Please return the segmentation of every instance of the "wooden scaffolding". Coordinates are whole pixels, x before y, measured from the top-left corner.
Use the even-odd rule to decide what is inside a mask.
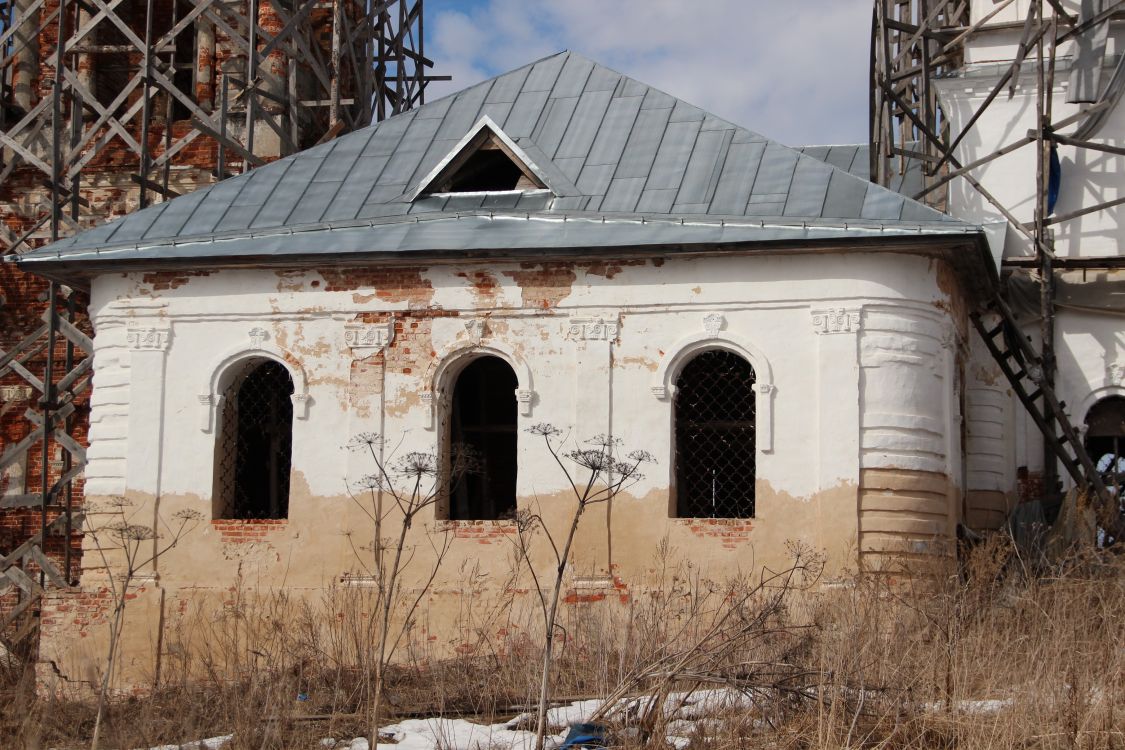
[[[921,163],[922,187],[912,197],[945,211],[950,185],[961,180],[1031,248],[1031,255],[1003,258],[1001,275],[1027,274],[1039,285],[1039,327],[1036,346],[1016,320],[1004,293],[973,315],[974,323],[1044,441],[1043,499],[1048,511],[1059,502],[1057,466],[1063,466],[1079,488],[1093,494],[1120,526],[1116,500],[1111,497],[1055,391],[1056,365],[1055,349],[1056,279],[1059,271],[1074,268],[1112,269],[1125,267],[1125,254],[1078,258],[1056,255],[1053,228],[1124,203],[1125,198],[1083,204],[1079,209],[1056,215],[1052,213],[1052,151],[1058,144],[1124,157],[1125,150],[1098,139],[1100,130],[1125,89],[1125,58],[1119,55],[1112,75],[1102,73],[1113,59],[1105,54],[1111,26],[1125,21],[1125,0],[993,0],[972,13],[969,0],[875,0],[870,67],[870,173],[873,181],[886,185],[912,161]],[[1014,59],[999,66],[994,84],[954,133],[937,94],[940,80],[966,72],[966,51],[976,39],[1004,34],[1016,39]],[[1035,127],[965,164],[958,159],[959,149],[991,108],[1014,93],[1017,86],[1034,88]],[[1033,152],[1036,166],[1033,217],[1023,221],[978,179],[980,168],[1019,150]],[[1079,105],[1076,114],[1056,117],[1061,76],[1068,76],[1067,102]],[[1023,11],[1018,22],[1002,15],[1014,8]],[[1060,48],[1074,53],[1063,58]]]

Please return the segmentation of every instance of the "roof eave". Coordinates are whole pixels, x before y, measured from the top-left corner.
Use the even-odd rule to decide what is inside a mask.
[[[993,295],[999,284],[999,277],[983,232],[964,226],[965,231],[922,234],[898,233],[875,237],[801,238],[707,243],[671,242],[648,244],[501,247],[482,246],[470,249],[420,249],[389,252],[381,251],[308,254],[246,254],[209,256],[210,267],[216,271],[237,268],[312,268],[325,266],[475,263],[501,260],[514,262],[588,259],[603,260],[608,257],[650,257],[699,256],[722,254],[769,255],[796,255],[864,252],[875,253],[909,253],[944,258],[952,263],[966,288],[975,300],[984,301]],[[22,269],[76,288],[88,288],[93,278],[106,273],[192,269],[198,271],[201,256],[178,257],[166,256],[157,258],[116,258],[69,260],[65,257],[36,259],[19,263]]]

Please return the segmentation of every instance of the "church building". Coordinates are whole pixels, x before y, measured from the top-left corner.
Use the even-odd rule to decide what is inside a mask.
[[[480,468],[460,481],[438,475],[441,499],[418,519],[410,535],[446,535],[451,540],[427,605],[432,628],[457,618],[459,583],[470,566],[485,590],[505,587],[520,510],[563,525],[574,507],[569,484],[532,426],[550,423],[569,447],[602,435],[655,456],[640,480],[582,518],[569,585],[616,599],[642,596],[660,547],[716,579],[784,563],[791,542],[824,552],[830,577],[859,565],[881,569],[904,556],[948,555],[960,523],[983,512],[969,487],[967,380],[973,309],[996,293],[997,267],[984,230],[740,127],[575,53],[565,51],[353,133],[23,255],[21,268],[89,291],[95,351],[86,494],[93,509],[123,496],[148,524],[194,510],[204,521],[143,573],[128,624],[126,671],[144,674],[160,629],[243,580],[263,589],[312,592],[362,579],[360,542],[371,525],[349,498],[349,487],[373,470],[369,456],[344,449],[355,434],[381,434],[381,451],[437,455],[439,474],[457,445],[472,447]],[[104,621],[57,606],[44,626],[42,649],[63,676],[83,675],[104,657]],[[104,565],[88,534],[81,591],[95,593],[117,563]]]

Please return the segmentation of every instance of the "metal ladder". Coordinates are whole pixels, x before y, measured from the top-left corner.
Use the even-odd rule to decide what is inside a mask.
[[[990,352],[1041,433],[1048,447],[1063,465],[1080,490],[1093,495],[1101,508],[1115,508],[1116,504],[1085,448],[1078,432],[1070,422],[1064,410],[1065,404],[1059,401],[1053,388],[1045,379],[1042,359],[1019,328],[1010,307],[998,295],[989,304],[984,312],[974,312],[970,318]],[[999,323],[990,329],[982,316],[990,312],[999,316]],[[1116,518],[1115,525],[1120,526],[1120,519]]]

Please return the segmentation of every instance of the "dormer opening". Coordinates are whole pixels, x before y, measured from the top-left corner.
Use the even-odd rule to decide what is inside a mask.
[[[414,196],[424,195],[458,193],[527,191],[547,189],[547,185],[520,147],[487,118],[483,119],[422,183]]]
[[[492,142],[485,144],[468,158],[458,171],[451,175],[444,184],[435,185],[435,192],[452,193],[486,191],[530,190],[542,187],[536,184],[513,160]]]

